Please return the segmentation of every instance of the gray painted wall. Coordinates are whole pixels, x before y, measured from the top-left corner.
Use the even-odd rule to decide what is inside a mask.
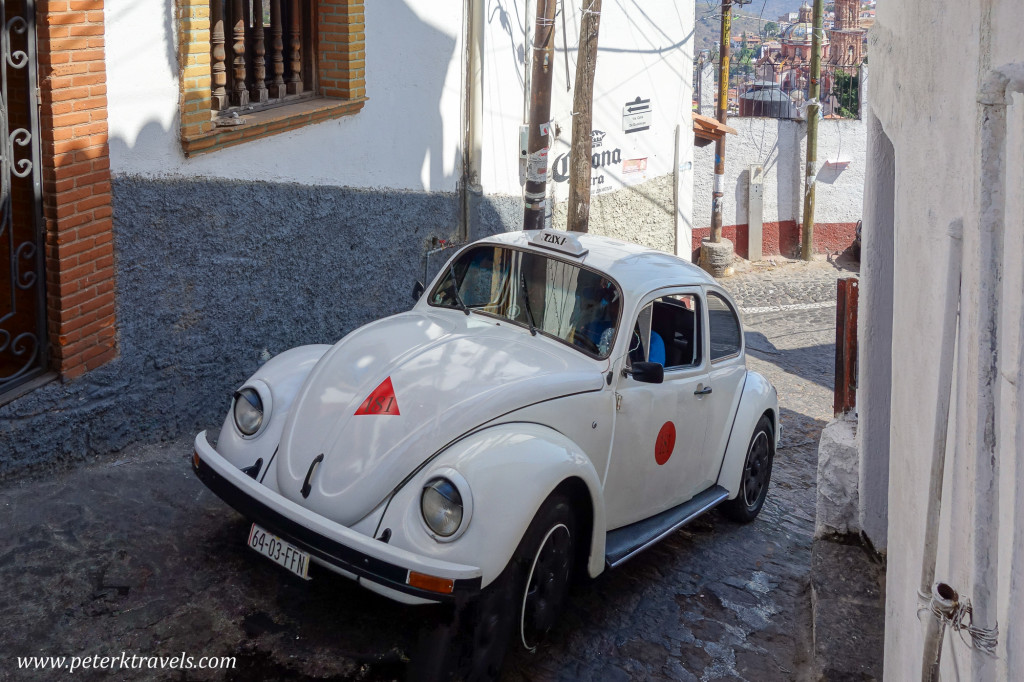
[[[334,342],[363,323],[410,308],[413,282],[433,275],[453,251],[445,248],[426,258],[440,239],[452,241],[457,235],[459,205],[458,194],[345,188],[216,179],[159,179],[119,176],[113,182],[117,280],[118,359],[69,383],[51,382],[0,408],[0,479],[120,450],[137,441],[157,441],[221,425],[233,391],[266,359],[299,344]],[[592,231],[672,251],[674,238],[671,175],[593,199]],[[471,205],[473,239],[522,227],[521,196],[479,196]],[[556,226],[564,228],[565,204],[556,205]]]
[[[332,342],[367,321],[410,308],[412,283],[423,273],[423,256],[433,238],[451,239],[456,232],[458,203],[456,194],[353,189],[219,180],[155,180],[119,176],[114,181],[119,357],[109,364],[65,385],[56,380],[0,408],[0,479],[45,466],[116,451],[140,439],[157,440],[220,425],[233,390],[267,357],[299,344]],[[508,206],[482,206],[485,224],[499,231]]]
[[[643,245],[671,253],[675,253],[675,230],[673,188],[673,175],[667,175],[649,180],[642,184],[623,187],[614,192],[592,195],[589,232]],[[554,204],[553,226],[558,229],[567,229],[568,201]],[[685,252],[689,245],[684,245]]]

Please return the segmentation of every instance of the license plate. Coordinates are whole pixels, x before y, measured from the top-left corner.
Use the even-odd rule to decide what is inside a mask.
[[[254,523],[251,528],[248,540],[249,547],[283,567],[301,578],[308,580],[308,571],[310,559],[309,553],[302,551],[285,541],[270,533]]]

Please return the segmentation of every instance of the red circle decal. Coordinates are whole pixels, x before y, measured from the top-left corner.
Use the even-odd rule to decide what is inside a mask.
[[[667,421],[661,428],[657,437],[655,447],[655,458],[658,465],[664,465],[670,458],[674,448],[676,437],[676,430],[672,421]]]

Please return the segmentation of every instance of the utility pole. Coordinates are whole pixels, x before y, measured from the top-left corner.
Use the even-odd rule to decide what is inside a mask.
[[[726,145],[725,132],[728,115],[729,72],[732,10],[733,4],[743,4],[743,0],[722,0],[722,17],[719,52],[720,57],[717,119],[722,127],[721,134],[715,141],[715,160],[711,233],[709,238],[702,241],[699,264],[705,270],[715,277],[727,277],[732,275],[733,248],[732,241],[722,238],[725,160]]]
[[[554,19],[557,0],[537,0],[532,51],[532,67],[528,138],[527,178],[525,192],[524,230],[538,230],[544,228],[546,203],[546,192],[549,163],[549,135],[552,81],[554,62],[553,58],[554,40]]]
[[[722,17],[720,39],[719,91],[717,120],[726,125],[728,116],[728,100],[731,30],[732,0],[722,0]],[[724,134],[715,142],[715,174],[713,192],[713,207],[711,233],[711,241],[717,244],[722,242],[724,182],[726,143]]]
[[[589,5],[584,8],[581,14],[576,79],[574,92],[572,136],[570,158],[570,180],[567,225],[569,231],[588,232],[591,194],[592,116],[593,96],[601,6],[601,0],[590,0]]]
[[[805,261],[812,261],[817,153],[817,141],[820,100],[821,47],[823,28],[823,0],[814,0],[812,48],[810,68],[810,81],[806,112],[807,120],[807,154],[805,172],[805,190],[801,246],[801,258]]]

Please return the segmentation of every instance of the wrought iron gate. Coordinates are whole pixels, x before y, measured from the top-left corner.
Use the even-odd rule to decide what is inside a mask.
[[[17,386],[45,371],[47,359],[46,310],[40,155],[39,140],[35,13],[35,0],[0,0],[0,156],[0,400]]]

